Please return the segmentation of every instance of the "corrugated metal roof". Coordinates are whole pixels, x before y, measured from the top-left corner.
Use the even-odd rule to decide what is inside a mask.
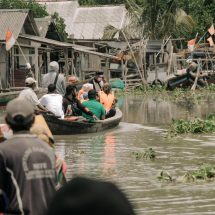
[[[79,6],[78,1],[64,1],[62,2],[38,2],[41,4],[46,6],[46,9],[50,15],[54,14],[56,11],[65,21],[66,27],[66,31],[70,36],[70,29],[72,21],[76,11]]]
[[[0,10],[0,30],[1,28],[0,35],[0,40],[5,40],[5,36],[7,31],[8,30],[12,31],[15,38],[16,39],[21,31],[24,24],[26,18],[28,14],[28,11],[24,10]]]
[[[26,39],[40,43],[44,44],[48,44],[48,45],[60,47],[65,48],[70,48],[68,47],[74,48],[78,48],[88,50],[95,50],[94,48],[90,47],[83,46],[70,43],[64,42],[62,42],[46,38],[43,38],[38,36],[30,35],[20,34],[19,37],[20,38]]]
[[[87,47],[83,46],[69,43],[63,42],[58,41],[49,39],[36,36],[28,35],[20,35],[19,38],[28,39],[32,41],[50,45],[59,47],[64,48],[72,48],[78,51],[90,54],[95,55],[106,58],[115,58],[117,57],[113,56],[103,53],[96,52],[91,50],[95,48]]]
[[[20,9],[11,9],[6,10],[0,10],[0,30],[1,28],[0,35],[0,40],[3,41],[5,40],[5,36],[7,31],[9,30],[13,32],[13,36],[14,36],[16,40],[21,32],[24,33],[29,34],[38,35],[38,30],[36,26],[35,22],[28,10]]]
[[[107,25],[111,25],[117,28],[122,28],[125,23],[125,19],[127,11],[124,5],[111,6],[85,7],[80,7],[77,1],[66,1],[62,2],[52,2],[40,3],[47,6],[45,7],[50,15],[56,12],[65,20],[66,27],[66,31],[71,38],[78,39],[101,39],[104,33],[104,29]]]
[[[70,29],[71,34],[74,34],[74,38],[77,39],[100,39],[102,38],[104,33],[104,29],[107,25],[111,25],[118,29],[122,28],[124,24],[126,13],[127,12],[124,5],[120,5],[118,6],[113,6],[91,7],[86,7],[78,8],[72,24]]]

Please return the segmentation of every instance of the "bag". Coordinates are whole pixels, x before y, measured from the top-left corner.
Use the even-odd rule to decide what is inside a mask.
[[[59,73],[57,73],[53,84],[56,86],[57,81],[58,79]]]

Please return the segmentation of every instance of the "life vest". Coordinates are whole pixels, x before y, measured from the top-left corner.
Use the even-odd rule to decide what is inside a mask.
[[[111,93],[108,94],[108,96],[105,92],[101,91],[100,90],[99,95],[100,102],[104,107],[107,112],[108,112],[111,108],[115,99],[114,95]]]

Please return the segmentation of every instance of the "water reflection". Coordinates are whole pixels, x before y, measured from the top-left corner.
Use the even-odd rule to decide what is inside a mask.
[[[114,174],[114,171],[116,164],[115,150],[116,144],[115,136],[113,134],[109,133],[108,132],[105,136],[104,148],[104,152],[102,158],[103,162],[102,163],[102,172],[104,176],[106,175],[110,175]]]
[[[124,99],[124,103],[120,106],[123,112],[123,121],[135,123],[139,123],[149,125],[166,125],[171,123],[172,119],[189,119],[195,117],[199,117],[203,118],[207,117],[209,113],[215,113],[215,95],[210,94],[200,98],[196,96],[183,101],[178,100],[174,100],[170,97],[151,96],[129,95],[122,97]]]

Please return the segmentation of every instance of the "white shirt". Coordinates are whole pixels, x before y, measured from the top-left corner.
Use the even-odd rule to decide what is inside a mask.
[[[47,94],[41,97],[39,101],[43,106],[44,106],[50,111],[57,116],[62,117],[60,118],[64,118],[63,105],[62,107],[63,99],[62,95],[54,93],[52,94]]]
[[[20,92],[19,97],[23,98],[29,101],[34,107],[35,109],[36,107],[36,106],[40,104],[40,103],[36,94],[33,90],[32,88],[26,88]]]

